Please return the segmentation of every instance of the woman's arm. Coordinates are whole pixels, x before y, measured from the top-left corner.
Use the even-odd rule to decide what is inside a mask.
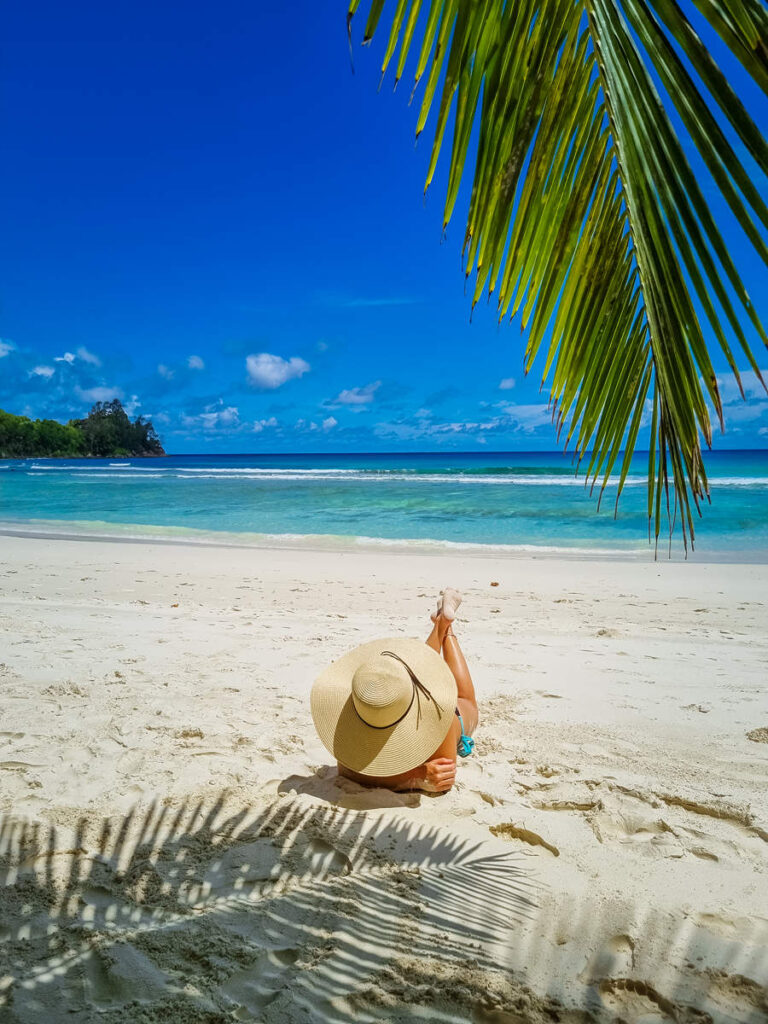
[[[451,789],[455,781],[456,771],[457,746],[460,732],[459,720],[455,717],[446,737],[428,761],[409,772],[396,786],[397,791],[417,788],[429,792],[445,792]]]
[[[382,786],[397,791],[420,789],[429,792],[443,792],[449,790],[455,782],[457,747],[460,731],[458,719],[454,714],[447,736],[429,760],[423,764],[407,772],[394,776],[384,777],[368,776],[353,771],[345,766],[341,762],[337,762],[339,774],[366,786]]]

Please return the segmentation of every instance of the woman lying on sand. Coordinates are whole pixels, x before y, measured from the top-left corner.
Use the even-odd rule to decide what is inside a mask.
[[[452,625],[462,596],[450,587],[442,592],[426,644],[416,639],[390,638],[365,643],[333,663],[316,679],[311,696],[312,715],[321,740],[337,760],[340,774],[364,784],[400,790],[417,788],[432,792],[446,792],[455,782],[457,755],[468,756],[474,745],[471,738],[479,718],[473,683]]]

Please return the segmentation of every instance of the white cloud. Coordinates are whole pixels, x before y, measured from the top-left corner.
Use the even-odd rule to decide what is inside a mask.
[[[96,366],[101,366],[101,359],[93,353],[88,350],[84,345],[77,348],[76,353],[77,357],[84,362]]]
[[[740,404],[733,403],[726,408],[724,412],[724,417],[727,431],[728,426],[734,424],[747,424],[759,420],[768,410],[768,402],[762,402],[748,401]]]
[[[538,427],[552,425],[552,413],[550,408],[544,403],[523,405],[508,404],[502,408],[511,421],[513,427],[525,433],[531,433]]]
[[[62,362],[71,365],[78,359],[91,365],[97,366],[101,366],[101,361],[98,357],[83,346],[80,346],[75,353],[67,351],[60,356],[54,358],[54,362]]]
[[[381,387],[381,381],[376,381],[363,387],[358,387],[342,390],[332,404],[359,406],[371,403],[374,399],[376,391]]]
[[[648,397],[644,402],[642,415],[641,416],[641,428],[645,428],[649,427],[652,421],[653,401]]]
[[[137,413],[138,409],[141,405],[137,395],[131,395],[129,400],[124,403],[124,408],[126,413],[129,417],[133,417]]]
[[[239,408],[232,406],[228,406],[216,411],[203,413],[200,417],[205,428],[233,426],[237,425],[239,421]]]
[[[743,398],[735,378],[732,374],[717,376],[718,388],[723,406],[723,412],[725,424],[725,432],[744,433],[743,428],[760,420],[768,410],[767,393],[757,374],[750,369],[740,374],[744,393]],[[760,372],[764,380],[768,380],[768,368],[761,368]],[[712,422],[717,423],[717,417],[710,403]],[[700,385],[705,389],[705,381],[700,377]]]
[[[487,437],[510,435],[526,435],[535,434],[538,428],[544,426],[551,427],[551,414],[545,404],[525,405],[501,404],[502,413],[485,420],[439,422],[417,415],[405,421],[378,423],[374,429],[379,436],[389,437],[393,436],[403,440],[422,438],[445,439],[456,437],[469,436],[478,443],[487,443]]]
[[[500,417],[489,421],[475,421],[449,422],[431,425],[425,428],[427,433],[432,434],[455,434],[474,433],[478,431],[489,430],[497,426],[502,422]]]
[[[201,370],[205,369],[205,364],[203,360],[200,356],[196,355],[190,355],[187,360],[187,364],[190,369]]]
[[[252,383],[258,387],[271,390],[279,387],[291,379],[300,377],[311,369],[310,365],[300,357],[292,357],[286,360],[279,356],[265,352],[247,356],[246,361],[247,372]]]
[[[273,416],[269,418],[255,421],[253,425],[253,431],[257,433],[261,432],[266,428],[273,428],[278,426],[278,420]]]
[[[736,378],[731,374],[718,376],[717,381],[719,393],[724,406],[743,403],[743,399],[739,390]],[[766,391],[754,371],[750,370],[740,373],[744,394],[746,399],[765,397]],[[768,380],[768,367],[760,370],[763,379]],[[700,377],[700,385],[705,388],[705,381]]]
[[[86,389],[77,386],[74,391],[81,400],[93,403],[100,402],[107,402],[116,398],[121,400],[123,393],[118,387],[97,386]]]
[[[339,424],[335,417],[330,416],[322,421],[322,426],[323,430],[327,431],[331,430]]]
[[[239,410],[237,406],[225,406],[220,398],[217,403],[208,404],[202,413],[190,416],[185,414],[181,415],[181,423],[184,428],[190,429],[201,428],[205,430],[214,430],[222,428],[240,428]]]
[[[162,363],[157,365],[157,371],[160,376],[167,380],[171,380],[174,376],[174,370]]]
[[[516,381],[514,377],[509,377],[501,380],[499,384],[499,390],[510,390],[515,387]]]
[[[45,365],[38,365],[28,372],[30,376],[37,376],[49,379],[52,377],[55,371],[53,367]]]
[[[7,356],[15,347],[11,342],[0,339],[0,358]]]

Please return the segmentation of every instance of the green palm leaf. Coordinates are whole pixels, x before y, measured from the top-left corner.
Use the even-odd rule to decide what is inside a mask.
[[[768,265],[768,209],[754,174],[768,175],[768,144],[677,0],[395,0],[381,74],[396,56],[396,83],[412,49],[416,55],[414,91],[424,84],[416,135],[436,108],[435,134],[425,187],[431,184],[441,150],[450,146],[444,228],[454,212],[475,129],[477,142],[463,251],[467,276],[475,275],[472,305],[486,292],[495,296],[500,318],[519,316],[527,334],[526,373],[540,353],[556,426],[601,495],[613,473],[618,473],[617,503],[641,426],[650,416],[651,437],[648,474],[648,515],[657,543],[665,510],[672,530],[679,517],[685,546],[694,539],[694,515],[708,491],[700,439],[711,445],[710,406],[723,424],[722,403],[699,312],[740,384],[734,344],[762,382],[745,327],[768,346],[768,340],[669,116],[672,108],[754,250]],[[709,23],[763,92],[768,94],[768,11],[760,0],[689,0],[690,14]],[[364,39],[368,43],[383,20],[384,0],[371,0]],[[360,2],[351,0],[348,23]]]

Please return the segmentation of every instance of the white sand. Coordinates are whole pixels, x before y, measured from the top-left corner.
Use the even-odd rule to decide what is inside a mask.
[[[0,1018],[3,1022],[90,1021],[470,1021],[480,1024],[600,1021],[757,1024],[768,1019],[768,742],[749,741],[747,732],[768,726],[768,567],[472,558],[407,554],[244,550],[0,537]],[[444,797],[367,790],[338,778],[312,728],[307,697],[313,677],[333,656],[376,635],[426,635],[435,592],[448,582],[466,593],[457,628],[474,675],[482,709],[476,756],[460,765],[456,789]]]

